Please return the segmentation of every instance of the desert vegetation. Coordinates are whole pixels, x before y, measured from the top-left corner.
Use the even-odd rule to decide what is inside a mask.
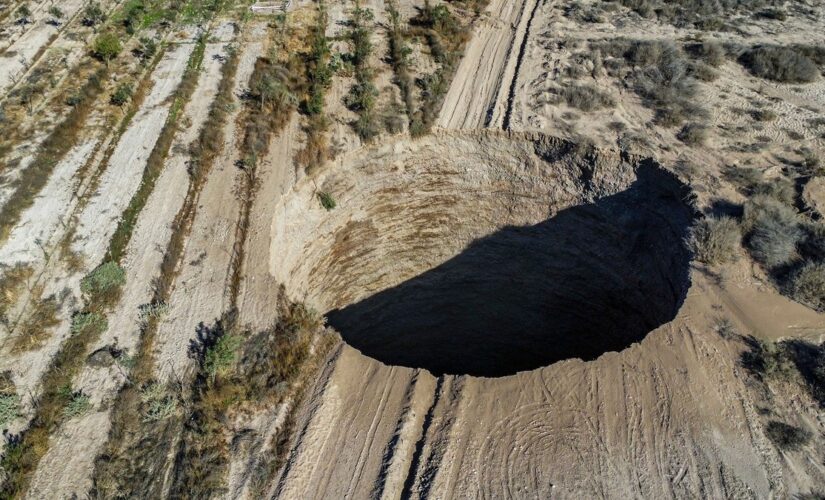
[[[687,58],[684,51],[672,42],[619,39],[593,44],[592,47],[616,59],[604,61],[609,73],[626,79],[648,107],[654,109],[656,123],[665,127],[670,127],[680,125],[689,118],[695,120],[706,117],[708,113],[699,103],[699,84],[691,75]]]
[[[739,58],[740,62],[755,76],[784,83],[807,83],[816,80],[820,74],[820,66],[825,64],[825,47],[814,47],[761,45],[747,50]]]
[[[373,82],[374,78],[374,72],[370,65],[370,60],[373,50],[373,46],[370,40],[374,15],[371,10],[362,8],[357,2],[351,15],[349,32],[345,35],[349,38],[352,49],[346,60],[353,66],[356,83],[352,86],[344,101],[348,108],[357,113],[358,119],[353,123],[353,127],[363,141],[368,142],[375,138],[379,132],[379,125],[375,110],[378,91]]]
[[[323,164],[330,156],[327,134],[329,120],[324,112],[326,93],[331,83],[335,68],[332,62],[332,52],[325,32],[328,21],[328,17],[325,5],[320,2],[314,23],[307,32],[307,43],[309,50],[303,58],[304,71],[303,94],[300,106],[305,116],[304,127],[306,139],[303,149],[298,152],[296,159],[301,166],[309,173],[313,172]]]

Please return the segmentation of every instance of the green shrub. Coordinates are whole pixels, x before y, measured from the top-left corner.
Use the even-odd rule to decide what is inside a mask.
[[[766,435],[779,449],[786,451],[797,451],[810,441],[812,434],[808,431],[804,429],[778,421],[771,420],[766,427]]]
[[[125,272],[117,263],[109,261],[103,264],[91,272],[81,280],[80,288],[83,293],[89,295],[101,295],[114,290],[125,284]]]
[[[333,210],[336,206],[336,202],[330,193],[326,192],[319,192],[318,195],[319,201],[322,207],[328,211]]]
[[[131,98],[133,94],[133,86],[129,83],[124,82],[124,83],[119,84],[115,91],[110,98],[110,103],[117,106],[122,106],[126,104]]]
[[[140,37],[140,45],[131,52],[145,64],[152,60],[157,52],[157,44],[154,39],[147,37]]]
[[[64,17],[64,13],[60,8],[56,6],[53,6],[49,8],[48,13],[53,17],[57,19],[60,19]]]
[[[141,324],[146,324],[153,319],[159,319],[165,315],[169,310],[169,306],[164,302],[159,302],[157,303],[152,303],[139,306],[138,311],[138,319]]]
[[[63,410],[63,414],[65,418],[69,419],[81,416],[88,412],[91,407],[89,396],[84,394],[80,391],[72,393],[70,398]]]
[[[689,246],[698,260],[707,264],[714,265],[723,263],[733,260],[741,239],[739,223],[732,218],[723,216],[718,218],[710,217],[700,220],[690,230],[688,241]]]
[[[149,384],[141,390],[142,414],[144,422],[153,422],[165,419],[174,414],[177,409],[177,401],[166,387],[159,383],[154,382]]]
[[[84,333],[92,333],[96,335],[102,333],[107,329],[108,325],[107,319],[102,315],[96,312],[82,312],[73,314],[70,329],[71,335],[76,335]]]
[[[236,358],[237,350],[241,343],[241,337],[233,335],[223,335],[218,339],[214,345],[207,349],[203,363],[203,369],[209,380],[214,381],[217,376],[226,373],[232,366]]]
[[[11,393],[2,393],[0,396],[0,427],[5,427],[10,422],[14,420],[20,416],[20,399],[18,395]]]
[[[813,61],[794,47],[772,46],[758,46],[747,51],[738,59],[753,75],[763,78],[786,83],[805,83],[814,81],[819,76],[819,70]]]
[[[814,262],[808,262],[792,273],[787,281],[786,292],[791,298],[820,312],[825,312],[825,264]]]
[[[121,52],[122,48],[121,42],[115,34],[111,33],[105,33],[98,36],[93,45],[93,55],[99,59],[107,63],[113,59]]]
[[[18,7],[15,13],[18,18],[27,20],[32,14],[32,13],[27,3],[24,3]]]

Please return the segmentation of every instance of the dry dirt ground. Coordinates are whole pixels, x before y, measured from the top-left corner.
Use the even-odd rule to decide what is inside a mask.
[[[304,61],[318,2],[291,2],[287,14],[252,15],[241,1],[197,22],[187,18],[152,24],[128,39],[96,104],[37,192],[0,239],[0,402],[3,498],[519,498],[820,498],[825,490],[825,397],[810,381],[825,375],[784,368],[780,377],[755,372],[747,355],[781,340],[816,349],[824,371],[825,315],[788,297],[773,275],[737,243],[727,264],[699,263],[685,242],[691,227],[710,214],[738,216],[751,193],[730,176],[731,167],[749,167],[768,183],[792,182],[797,215],[818,224],[825,211],[825,188],[812,158],[825,157],[825,10],[819,2],[781,3],[786,19],[733,9],[718,30],[669,20],[663,8],[643,17],[641,2],[491,0],[476,15],[470,2],[443,2],[467,27],[467,38],[430,131],[412,138],[407,121],[368,140],[355,131],[358,107],[345,104],[358,75],[346,53],[354,2],[327,0],[325,32],[339,65],[322,98],[327,160],[305,169],[301,160],[313,122],[304,102],[293,106],[282,125],[265,137],[265,155],[250,156],[248,138],[256,129],[257,69],[299,50]],[[14,88],[52,62],[50,51],[64,55],[52,86],[31,109],[6,107],[0,125],[23,130],[0,155],[0,210],[28,181],[43,143],[67,112],[60,104],[76,69],[89,62],[88,43],[96,34],[80,26],[81,1],[65,2],[65,21],[48,25],[48,2],[30,2],[33,24],[15,24],[16,0],[0,9],[0,104],[14,102]],[[208,371],[220,354],[207,335],[230,317],[250,333],[276,329],[287,301],[302,304],[326,317],[300,365],[262,395],[209,394],[227,372],[262,353],[233,353],[227,366]],[[398,69],[390,61],[392,8],[404,26],[419,26],[424,2],[371,0],[357,4],[374,12],[369,29],[373,50],[368,59],[382,121],[392,112],[409,118],[427,98],[425,77],[440,65],[435,49],[412,28],[408,37],[413,109],[406,109]],[[78,337],[78,311],[92,310],[82,280],[110,258],[111,248],[153,168],[157,181],[142,202],[118,261],[124,281],[105,310],[106,326],[66,362],[60,356]],[[754,44],[817,45],[824,63],[811,83],[782,83],[752,75],[739,59]],[[638,89],[658,70],[696,103],[666,125],[657,114],[665,104]],[[667,45],[683,66],[647,67],[612,47],[630,47],[634,40]],[[770,430],[773,422],[789,423],[807,433],[803,444],[781,448]],[[712,41],[725,53],[701,77],[691,46]],[[127,78],[142,87],[122,109],[107,103],[110,91]],[[141,35],[157,37],[159,54],[150,62],[134,62]],[[595,90],[601,103],[590,107],[565,96],[576,85]],[[199,153],[216,150],[205,179],[197,176]],[[65,408],[49,414],[45,400],[68,397]],[[702,140],[686,140],[685,124],[702,128]],[[41,304],[57,304],[51,322],[44,319]],[[219,126],[205,149],[201,132]],[[157,401],[146,395],[157,386],[167,392]],[[283,80],[305,78],[303,65]],[[102,5],[114,14],[123,2]],[[198,357],[199,342],[213,350]],[[181,86],[194,88],[182,102]]]

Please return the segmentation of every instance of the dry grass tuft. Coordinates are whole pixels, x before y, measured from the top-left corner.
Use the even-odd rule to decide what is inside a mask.
[[[687,243],[698,260],[710,265],[716,265],[734,260],[741,240],[741,231],[737,221],[729,217],[708,217],[698,222],[691,228]]]

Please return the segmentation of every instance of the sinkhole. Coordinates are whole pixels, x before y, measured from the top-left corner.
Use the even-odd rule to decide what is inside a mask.
[[[606,352],[622,350],[675,317],[688,291],[690,254],[683,241],[693,217],[688,188],[654,162],[615,152],[598,152],[540,134],[447,133],[362,151],[333,165],[319,179],[304,180],[280,202],[274,218],[270,271],[284,284],[288,294],[317,307],[351,347],[386,364],[426,369],[435,374],[464,374],[491,377],[508,375],[572,358],[591,360]],[[317,201],[319,188],[336,198],[337,208],[326,212]]]

